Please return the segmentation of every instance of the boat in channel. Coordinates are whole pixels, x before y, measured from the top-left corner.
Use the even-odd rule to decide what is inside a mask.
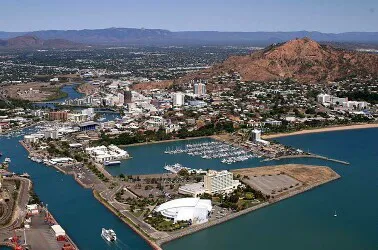
[[[115,232],[113,231],[115,230],[102,228],[101,236],[106,240],[109,242],[113,242],[116,241],[117,237]]]

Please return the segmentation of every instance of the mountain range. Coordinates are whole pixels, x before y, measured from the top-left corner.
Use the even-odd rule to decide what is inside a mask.
[[[273,43],[278,43],[293,39],[300,37],[307,37],[320,42],[336,42],[349,43],[378,44],[378,32],[359,32],[333,33],[326,33],[305,31],[283,32],[229,32],[207,31],[184,31],[174,32],[162,29],[147,29],[125,28],[109,28],[105,29],[62,30],[46,30],[26,32],[0,32],[0,39],[6,40],[12,38],[23,36],[32,36],[42,40],[51,40],[60,39],[78,43],[93,45],[226,45],[239,45],[266,46]]]
[[[340,49],[336,49],[328,45],[321,45],[315,41],[309,38],[303,38],[299,39],[294,39],[284,43],[278,44],[274,44],[262,50],[257,51],[245,56],[231,56],[223,62],[215,65],[208,69],[194,73],[190,76],[186,76],[184,80],[199,78],[203,78],[212,79],[212,77],[232,72],[238,72],[244,81],[265,81],[282,80],[290,78],[302,83],[328,82],[349,77],[362,77],[371,76],[378,77],[378,54],[366,53]]]

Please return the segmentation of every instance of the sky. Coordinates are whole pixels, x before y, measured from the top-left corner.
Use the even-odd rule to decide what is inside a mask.
[[[0,31],[27,31],[57,29],[90,29],[116,27],[145,28],[152,28],[167,29],[173,31],[198,31],[202,30],[223,31],[297,31],[302,30],[335,33],[354,31],[378,31],[378,0],[227,0],[94,0],[0,0]]]

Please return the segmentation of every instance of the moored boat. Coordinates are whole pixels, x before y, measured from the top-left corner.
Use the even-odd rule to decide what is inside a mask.
[[[104,163],[104,167],[105,166],[120,165],[121,163],[121,161],[105,161]]]

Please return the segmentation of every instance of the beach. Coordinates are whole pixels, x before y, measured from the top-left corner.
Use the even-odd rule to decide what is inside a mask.
[[[339,126],[322,128],[305,130],[298,131],[286,133],[280,133],[274,134],[262,135],[263,139],[273,139],[275,138],[288,136],[299,135],[316,133],[329,132],[347,130],[361,129],[374,128],[378,128],[378,123],[368,123],[366,124],[355,124],[353,125]]]

